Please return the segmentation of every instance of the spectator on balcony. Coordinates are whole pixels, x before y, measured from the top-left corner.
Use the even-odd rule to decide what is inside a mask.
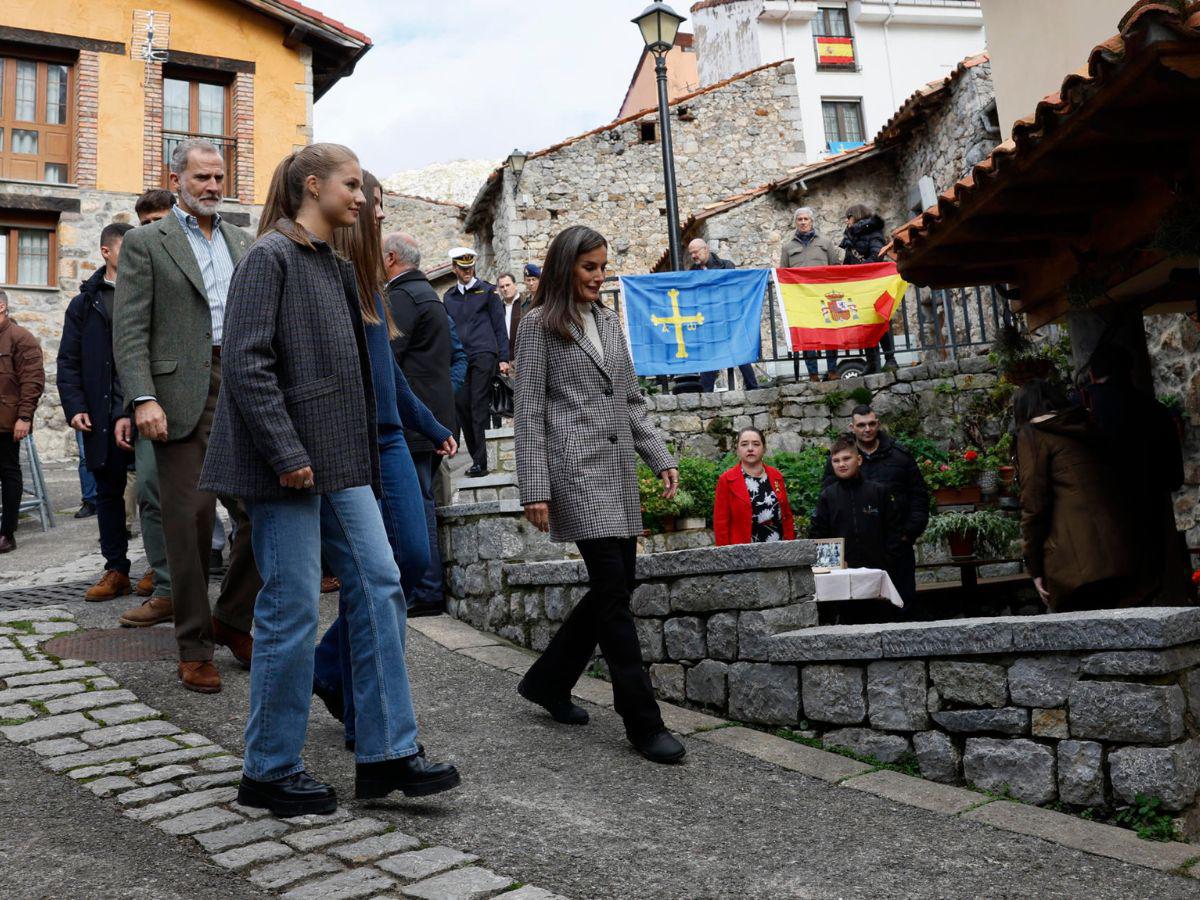
[[[130,465],[133,461],[132,427],[113,359],[112,318],[121,247],[125,234],[134,227],[125,223],[110,223],[100,233],[100,251],[105,263],[80,285],[80,292],[68,304],[57,359],[57,385],[66,419],[83,443],[87,467],[95,482],[100,545],[106,568],[100,580],[84,594],[87,601],[109,600],[131,593],[124,497]]]
[[[758,428],[744,428],[738,434],[736,450],[739,463],[721,475],[715,490],[713,516],[715,543],[719,546],[795,539],[794,517],[790,506],[782,474],[776,469],[764,464],[765,437]]]
[[[1052,611],[1072,611],[1133,605],[1135,565],[1131,550],[1138,544],[1126,524],[1119,497],[1112,487],[1121,481],[1110,465],[1101,435],[1091,424],[1085,409],[1071,406],[1062,390],[1041,378],[1021,387],[1014,396],[1023,552],[1027,570],[1042,601]]]
[[[737,268],[733,262],[722,258],[712,252],[705,240],[697,238],[689,242],[688,249],[691,263],[689,268],[693,270],[720,270]],[[759,386],[751,363],[745,363],[738,366],[746,390],[754,390]],[[702,372],[700,377],[702,392],[709,393],[713,392],[717,375],[717,371]],[[733,389],[733,369],[728,369],[728,376],[729,389]]]
[[[885,221],[864,204],[855,204],[847,209],[846,218],[847,225],[840,246],[845,251],[843,265],[857,265],[884,261],[881,252],[887,241],[884,233]],[[879,372],[880,348],[884,351],[885,368],[898,369],[895,357],[894,339],[889,324],[888,328],[878,346],[867,349],[868,371],[872,374]]]
[[[31,433],[33,416],[44,389],[45,379],[41,346],[31,332],[15,323],[8,314],[8,297],[4,290],[0,289],[0,554],[16,550],[15,537],[23,489],[23,478],[20,463],[20,443]]]
[[[1172,606],[1189,604],[1189,568],[1185,541],[1177,530],[1171,494],[1182,486],[1184,479],[1182,444],[1169,412],[1155,397],[1136,388],[1132,381],[1133,359],[1124,348],[1107,342],[1094,352],[1089,363],[1090,384],[1084,389],[1094,422],[1110,444],[1114,457],[1122,461],[1123,476],[1120,485],[1127,500],[1126,508],[1135,526],[1130,530],[1136,543],[1133,556],[1138,563],[1138,593],[1141,603]]]
[[[780,268],[790,268],[840,265],[837,250],[829,239],[818,234],[815,229],[813,209],[801,206],[794,214],[794,235],[781,247]],[[818,366],[818,353],[814,350],[803,350],[802,354],[811,381],[819,381]],[[839,377],[836,368],[837,350],[825,350],[826,380],[835,380]]]

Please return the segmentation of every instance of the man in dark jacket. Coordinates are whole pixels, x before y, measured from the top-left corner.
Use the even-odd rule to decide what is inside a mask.
[[[901,537],[902,521],[899,508],[885,485],[865,478],[861,470],[863,459],[852,435],[844,435],[832,444],[830,458],[834,479],[823,488],[810,525],[810,538],[843,538],[845,542],[844,564],[851,568],[864,567],[891,570],[903,552]]]
[[[112,318],[120,249],[124,236],[133,226],[123,223],[111,223],[101,231],[100,245],[105,264],[81,285],[81,291],[68,305],[57,361],[57,384],[66,420],[82,436],[87,467],[95,479],[97,490],[97,520],[105,569],[103,576],[84,596],[91,601],[109,600],[131,593],[124,497],[130,465],[133,461],[132,431],[114,362],[112,338]]]
[[[815,231],[814,211],[808,207],[801,207],[795,211],[793,221],[795,230],[792,237],[781,247],[779,267],[784,268],[794,268],[838,265],[837,252],[832,242]],[[802,355],[811,381],[818,381],[818,352],[814,350],[803,350]],[[835,380],[839,377],[837,371],[837,350],[825,350],[826,380]]]
[[[733,262],[720,257],[711,251],[706,241],[697,237],[689,243],[688,250],[691,261],[690,270],[723,270],[737,268]],[[745,390],[754,390],[759,386],[751,363],[744,363],[737,367],[742,375]],[[700,373],[702,391],[706,393],[713,392],[717,375],[716,371]],[[728,369],[727,374],[729,388],[734,388],[733,369]]]
[[[917,598],[915,575],[915,554],[913,546],[926,528],[929,518],[929,493],[915,459],[889,436],[881,431],[878,417],[869,406],[861,405],[852,410],[851,427],[863,457],[862,478],[883,484],[893,499],[900,518],[900,549],[889,571],[895,586],[904,600],[906,610],[914,610]],[[827,463],[823,484],[830,485],[836,477],[831,464]]]
[[[20,443],[31,433],[33,416],[44,389],[45,381],[42,350],[36,337],[28,330],[18,325],[9,317],[7,294],[0,288],[0,554],[16,550],[15,533],[17,525],[23,488],[20,460]]]
[[[1171,494],[1182,486],[1184,479],[1182,444],[1169,412],[1155,397],[1136,388],[1132,381],[1133,359],[1125,349],[1110,343],[1097,348],[1089,362],[1091,382],[1085,390],[1093,421],[1107,440],[1112,457],[1121,461],[1123,495],[1136,539],[1134,558],[1138,564],[1137,592],[1142,603],[1157,605],[1186,605],[1190,602],[1188,589],[1189,565],[1185,542],[1177,530]]]
[[[383,238],[384,264],[388,277],[387,292],[393,318],[401,334],[391,343],[395,357],[416,395],[446,428],[456,430],[454,390],[461,385],[467,366],[466,356],[459,345],[456,359],[453,323],[436,293],[420,268],[420,249],[410,235],[394,232]],[[405,435],[421,488],[430,547],[430,566],[406,598],[410,617],[440,613],[444,608],[442,565],[438,546],[433,484],[442,459],[430,441],[417,432],[407,429]],[[459,370],[457,384],[452,371],[457,361]]]
[[[510,373],[508,337],[505,328],[504,305],[494,286],[475,277],[475,252],[466,247],[456,247],[449,252],[457,282],[443,297],[446,310],[453,319],[469,360],[466,383],[455,398],[459,426],[463,432],[474,464],[465,472],[469,478],[487,475],[486,431],[490,410],[492,381],[499,365],[499,371],[504,374]]]

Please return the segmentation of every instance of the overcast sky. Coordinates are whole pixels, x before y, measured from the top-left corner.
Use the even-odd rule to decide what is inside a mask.
[[[308,4],[370,36],[375,43],[350,77],[342,80],[315,105],[315,138],[349,144],[371,170],[384,177],[396,171],[457,159],[503,159],[515,146],[530,152],[615,119],[643,44],[636,27],[629,20],[645,7],[645,0],[341,0],[305,0]],[[687,1],[676,4],[686,15]]]

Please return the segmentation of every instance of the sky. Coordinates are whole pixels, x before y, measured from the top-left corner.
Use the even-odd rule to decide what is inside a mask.
[[[308,0],[307,4],[370,36],[375,45],[358,64],[353,75],[336,84],[314,107],[315,139],[344,143],[356,151],[367,168],[384,177],[398,171],[458,159],[504,159],[515,147],[531,152],[615,119],[643,45],[639,32],[629,20],[645,8],[644,0]],[[686,15],[687,2],[678,6]]]

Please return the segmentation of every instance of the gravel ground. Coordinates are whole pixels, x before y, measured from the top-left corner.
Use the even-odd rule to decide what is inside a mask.
[[[583,729],[557,725],[515,695],[516,676],[449,652],[416,633],[410,633],[410,666],[422,733],[431,758],[456,762],[465,776],[462,788],[437,798],[348,806],[392,821],[404,832],[480,855],[485,865],[518,879],[573,897],[703,898],[734,897],[793,898],[989,897],[1196,898],[1195,881],[1132,866],[825,784],[699,740],[690,740],[687,764],[661,768],[643,761],[628,749],[616,714],[592,707],[592,723]],[[114,677],[176,722],[240,752],[248,679],[223,650],[217,658],[227,682],[223,694],[205,697],[179,689],[172,664],[104,664]],[[353,792],[353,757],[342,749],[340,728],[317,702],[311,717],[306,761],[313,772],[332,781],[344,798]],[[35,772],[37,782],[19,790],[52,798],[50,809],[20,823],[20,835],[58,828],[77,789]],[[98,858],[138,846],[105,826],[97,839],[96,817],[72,815],[81,825],[65,852],[90,850]],[[77,604],[81,625],[111,626],[113,604]],[[0,760],[7,772],[27,756],[10,748]],[[189,852],[175,847],[170,858],[181,866],[192,858]],[[333,614],[333,597],[323,598],[322,620]],[[173,843],[144,828],[146,843]],[[82,800],[103,808],[108,801]]]

